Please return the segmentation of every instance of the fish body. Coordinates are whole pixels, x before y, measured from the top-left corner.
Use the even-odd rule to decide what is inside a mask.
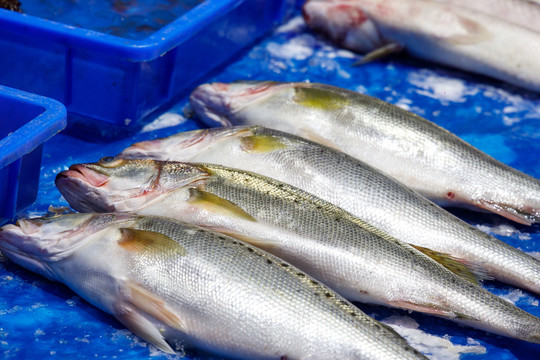
[[[533,342],[540,341],[540,320],[453,273],[413,248],[386,235],[337,207],[297,188],[260,175],[216,165],[136,160],[110,159],[99,163],[74,165],[67,171],[58,175],[57,185],[68,201],[76,210],[105,209],[171,217],[231,235],[263,248],[293,264],[349,299],[387,305],[420,311],[449,318],[484,330]],[[107,178],[103,185],[96,187],[87,178]]]
[[[118,157],[131,158],[151,158],[159,160],[200,162],[218,164],[261,174],[300,188],[342,208],[372,226],[404,242],[446,253],[482,268],[489,275],[502,281],[540,293],[540,261],[473,227],[365,163],[343,153],[317,143],[283,132],[255,126],[251,127],[215,128],[181,133],[166,138],[137,143],[124,150]],[[94,183],[99,184],[106,179],[97,179]],[[82,199],[78,205],[84,204]]]
[[[399,43],[413,56],[499,79],[535,91],[540,91],[540,64],[537,60],[540,55],[540,34],[526,28],[468,8],[452,4],[428,0],[311,0],[304,3],[303,11],[306,22],[312,28],[325,34],[338,44],[354,51],[365,52],[390,43]]]
[[[477,149],[446,130],[419,116],[384,101],[348,90],[323,84],[308,83],[236,82],[228,84],[218,83],[201,85],[192,92],[190,100],[197,115],[210,126],[259,125],[286,132],[312,140],[342,151],[373,166],[440,205],[460,206],[491,211],[521,223],[529,225],[540,220],[540,181],[500,162]]]
[[[474,1],[460,0],[435,0],[441,2],[456,5],[472,9],[529,29],[540,33],[540,4],[537,2],[525,0],[478,0]]]
[[[92,304],[116,317],[136,334],[167,352],[174,353],[170,345],[180,341],[227,357],[255,359],[428,359],[410,347],[397,333],[369,317],[327,288],[281,260],[235,239],[165,218],[112,214],[72,214],[49,219],[20,220],[18,226],[10,225],[0,228],[0,250],[15,262],[50,278],[64,283]]]

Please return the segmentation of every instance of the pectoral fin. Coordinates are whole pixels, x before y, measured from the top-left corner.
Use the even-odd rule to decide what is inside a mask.
[[[464,31],[463,33],[452,34],[446,37],[443,37],[442,39],[454,45],[472,45],[480,43],[488,40],[492,38],[493,36],[491,32],[479,23],[471,19],[456,14],[456,19],[459,23]]]
[[[132,305],[143,312],[144,312],[161,322],[175,329],[182,331],[184,328],[178,315],[172,310],[157,296],[136,283],[127,280],[126,286],[129,291],[128,300]]]
[[[528,213],[520,210],[510,205],[501,203],[497,203],[480,199],[474,201],[474,205],[485,210],[492,212],[516,222],[521,224],[530,226],[535,222],[540,222],[540,214],[537,216],[532,213]]]
[[[394,53],[401,52],[404,48],[404,46],[396,42],[392,42],[369,52],[363,56],[361,60],[352,65],[355,66],[363,65],[368,63],[390,55]]]
[[[267,251],[271,252],[280,246],[280,245],[277,241],[273,240],[257,238],[244,234],[239,233],[234,231],[230,229],[221,228],[217,227],[204,227],[210,230],[214,231],[236,238],[256,247]]]
[[[188,202],[197,207],[205,209],[212,212],[251,221],[257,221],[254,217],[249,214],[239,206],[214,194],[199,189],[191,188],[190,190],[190,197]]]
[[[423,303],[414,303],[406,301],[393,301],[388,303],[389,305],[410,310],[421,312],[437,316],[445,317],[464,320],[468,320],[479,321],[475,318],[462,313],[456,312],[451,310],[435,304]]]
[[[150,231],[128,228],[121,228],[120,231],[122,236],[118,242],[119,245],[126,250],[131,252],[158,253],[163,253],[172,256],[176,255],[185,256],[186,252],[185,248],[169,237],[161,233]]]
[[[249,136],[245,136],[241,138],[241,147],[244,152],[251,153],[266,153],[285,148],[287,144],[285,144],[276,137],[267,135],[253,135]]]
[[[184,331],[185,329],[178,314],[172,309],[159,297],[133,281],[127,280],[122,288],[120,299],[116,304],[114,311],[114,315],[127,327],[138,336],[151,343],[164,352],[173,354],[174,350],[170,346],[165,340],[162,333],[165,329],[159,327],[159,323],[180,331]],[[153,323],[149,318],[157,320]]]
[[[117,319],[136,335],[155,346],[166,353],[172,354],[176,353],[165,340],[161,333],[155,325],[134,309],[128,306],[118,309],[115,315]]]
[[[298,136],[312,141],[320,144],[326,146],[335,150],[342,151],[337,145],[321,136],[321,135],[317,134],[311,130],[306,128],[301,128],[298,132]]]

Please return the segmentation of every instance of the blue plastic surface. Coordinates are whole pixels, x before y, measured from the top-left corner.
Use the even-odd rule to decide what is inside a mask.
[[[241,57],[205,81],[229,81],[244,79],[323,82],[362,92],[404,107],[437,123],[502,161],[540,179],[540,96],[500,82],[401,56],[382,60],[359,67],[352,66],[359,58],[350,52],[338,49],[306,29],[301,18],[297,16],[255,46]],[[138,339],[110,316],[91,306],[64,286],[48,281],[9,262],[0,263],[0,353],[6,358],[109,358],[123,359],[172,358]],[[362,310],[390,325],[401,324],[396,330],[408,338],[415,347],[437,360],[540,359],[540,346],[498,336],[456,325],[451,321],[395,309],[357,304]],[[38,201],[26,211],[26,215],[43,215],[49,205],[60,206],[68,205],[54,186],[55,175],[74,163],[96,161],[103,156],[114,155],[133,142],[164,136],[204,126],[196,118],[186,118],[183,110],[188,101],[185,97],[135,135],[104,144],[91,137],[80,140],[60,133],[45,145]],[[536,256],[540,253],[540,225],[524,226],[494,215],[451,209],[454,213],[466,221],[510,244]],[[485,282],[483,287],[540,317],[540,296],[496,282]],[[185,356],[190,359],[218,359],[191,349]]]
[[[0,9],[0,70],[0,84],[13,87],[59,100],[68,108],[70,125],[75,124],[86,130],[101,134],[100,129],[114,125],[121,131],[137,128],[145,117],[176,98],[207,73],[218,66],[283,20],[293,6],[289,0],[206,0],[156,31],[141,39],[129,39],[28,15]],[[104,20],[99,17],[111,8],[90,12],[80,1],[69,7],[69,14],[59,20],[72,19],[72,23],[82,22],[84,26],[92,23],[101,24]],[[143,0],[127,2],[117,1],[113,3],[128,7],[125,11],[136,10]],[[120,33],[133,25],[130,21],[113,23]],[[105,6],[109,1],[93,1],[95,7]],[[26,6],[24,1],[22,9],[34,10],[32,0]],[[40,2],[56,9],[57,1]],[[155,19],[155,12],[148,12],[147,19]],[[178,6],[184,2],[178,1]]]
[[[14,218],[16,214],[34,202],[37,195],[43,143],[66,126],[66,111],[64,106],[57,101],[6,87],[0,85],[0,225]]]

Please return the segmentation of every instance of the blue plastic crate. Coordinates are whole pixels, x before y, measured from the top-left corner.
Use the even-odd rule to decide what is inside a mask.
[[[137,39],[137,31],[149,32],[156,24],[148,21],[158,16],[153,12],[148,12],[148,20],[142,14],[135,25],[122,19],[108,27],[93,27],[111,34],[72,25],[79,24],[103,23],[108,20],[103,18],[112,4],[126,4],[128,12],[145,1],[141,0],[127,2],[91,1],[94,11],[89,12],[88,7],[82,3],[26,0],[22,5],[23,14],[0,9],[0,70],[0,84],[13,87],[45,96],[61,101],[68,109],[70,122],[85,126],[90,130],[109,128],[112,124],[123,130],[136,129],[141,120],[194,86],[196,81],[282,21],[294,8],[294,2],[287,0],[205,0],[167,24],[141,39]],[[69,14],[56,17],[63,21],[72,20],[70,25],[34,16],[48,6],[60,9],[69,6]],[[159,22],[166,23],[166,11],[161,11]],[[179,0],[174,3],[197,2],[194,0]],[[57,10],[47,12],[48,17]],[[122,27],[129,27],[125,32]]]
[[[66,126],[66,108],[61,104],[54,100],[6,87],[0,86],[0,225],[8,221],[36,200],[39,181],[43,143]]]

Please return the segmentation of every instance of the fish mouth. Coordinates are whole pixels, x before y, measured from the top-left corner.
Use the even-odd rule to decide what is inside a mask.
[[[210,84],[204,84],[197,87],[190,95],[190,104],[197,115],[209,126],[232,126],[232,123],[227,115],[231,109],[230,99],[227,95],[229,87],[227,84],[221,83],[214,83]]]
[[[107,204],[102,200],[107,198],[103,192],[102,187],[109,181],[109,177],[87,168],[83,165],[77,164],[70,166],[70,169],[60,172],[56,177],[55,182],[56,186],[62,195],[74,210],[81,212],[105,212],[114,211],[114,208]]]
[[[268,96],[280,87],[278,82],[270,81],[243,81],[228,83],[211,83],[198,86],[190,95],[190,102],[193,109],[198,116],[209,126],[230,126],[237,125],[233,115],[252,103],[260,99]]]
[[[105,175],[92,170],[81,164],[76,164],[70,166],[68,170],[60,172],[57,176],[57,179],[66,178],[75,178],[83,181],[94,187],[101,187],[109,181],[109,177]]]

